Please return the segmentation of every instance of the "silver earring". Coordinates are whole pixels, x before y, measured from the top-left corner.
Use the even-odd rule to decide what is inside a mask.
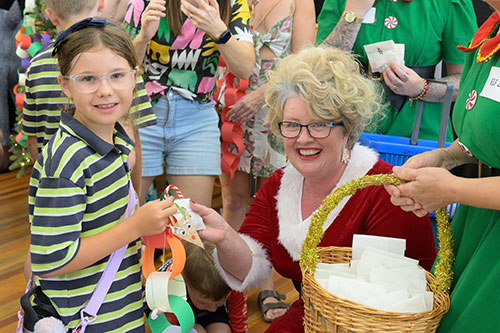
[[[342,163],[347,164],[349,162],[350,158],[349,154],[347,150],[346,146],[343,146],[342,153],[341,161]]]

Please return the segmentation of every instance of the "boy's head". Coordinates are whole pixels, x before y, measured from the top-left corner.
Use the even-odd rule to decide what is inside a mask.
[[[214,265],[212,254],[215,247],[213,243],[204,241],[205,250],[191,243],[186,246],[186,261],[184,269],[182,273],[188,290],[189,296],[192,302],[198,309],[203,310],[214,311],[225,303],[231,291],[230,287],[226,284],[219,274]]]
[[[46,5],[46,14],[55,26],[60,30],[64,30],[70,25],[83,18],[88,17],[100,16],[104,9],[104,0],[44,0]]]

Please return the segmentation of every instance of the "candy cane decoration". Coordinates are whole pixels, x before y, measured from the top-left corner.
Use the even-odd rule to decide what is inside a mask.
[[[169,185],[165,190],[166,194],[170,196],[175,192],[180,199],[183,199],[184,197],[183,195],[177,186],[173,185]]]

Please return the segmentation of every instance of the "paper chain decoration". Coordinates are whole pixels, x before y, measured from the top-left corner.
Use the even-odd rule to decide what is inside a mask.
[[[186,255],[181,239],[203,247],[202,243],[197,233],[187,210],[174,202],[179,212],[169,218],[169,225],[163,233],[151,236],[143,237],[145,247],[142,261],[143,273],[146,279],[145,293],[147,302],[152,311],[147,320],[149,326],[153,333],[174,332],[190,333],[194,326],[194,315],[192,309],[186,301],[186,288],[181,273],[185,265]],[[156,248],[165,249],[170,248],[172,255],[172,263],[168,272],[157,272],[154,263],[154,252]],[[176,186],[170,185],[165,189],[160,198],[162,200],[175,194],[180,200],[185,198]],[[164,315],[159,315],[163,312],[171,312],[176,316],[180,326],[172,325]]]

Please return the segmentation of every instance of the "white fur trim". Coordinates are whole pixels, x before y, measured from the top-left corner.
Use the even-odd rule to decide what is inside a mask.
[[[252,265],[244,281],[241,281],[223,269],[219,262],[217,254],[217,249],[213,250],[213,255],[215,266],[221,276],[231,289],[243,292],[251,288],[259,286],[262,282],[268,278],[270,274],[271,262],[267,259],[267,255],[261,244],[257,241],[249,236],[244,234],[239,234],[249,247],[253,254],[252,259]]]
[[[279,233],[278,240],[288,252],[295,262],[299,259],[301,248],[309,227],[311,216],[304,220],[301,217],[301,200],[303,188],[303,177],[292,165],[288,165],[285,169],[281,182],[280,188],[276,197],[279,223]],[[378,155],[374,150],[356,143],[351,152],[351,158],[340,180],[332,191],[349,181],[353,180],[365,175],[378,161]],[[351,196],[348,196],[341,201],[338,206],[331,211],[323,227],[325,231],[342,210]]]

